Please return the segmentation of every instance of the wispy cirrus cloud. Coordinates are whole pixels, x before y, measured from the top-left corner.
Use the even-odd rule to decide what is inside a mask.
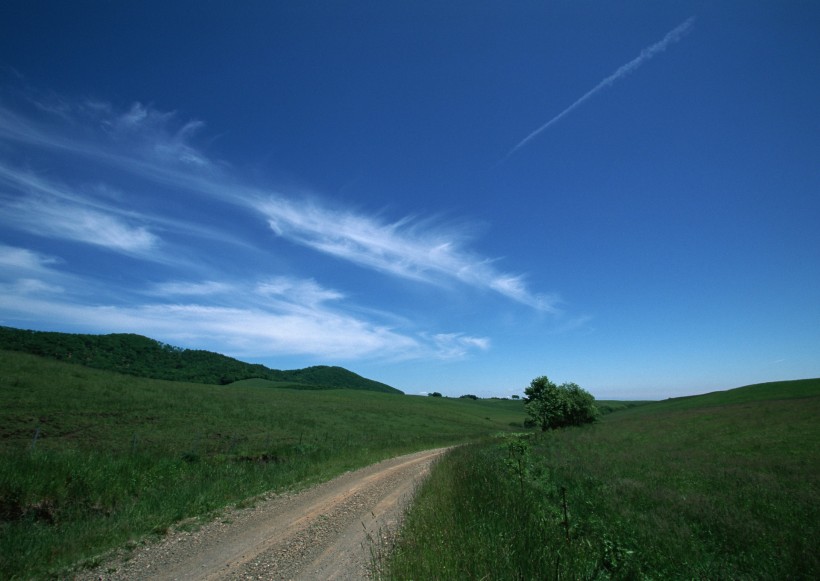
[[[4,282],[0,281],[0,293],[12,296],[22,296],[31,297],[44,294],[59,295],[65,293],[65,288],[61,286],[50,284],[38,279],[30,278],[20,278],[10,282]]]
[[[215,169],[219,166],[190,142],[205,126],[204,122],[193,120],[179,124],[176,112],[162,112],[136,101],[126,110],[116,109],[113,105],[100,101],[72,101],[60,98],[55,105],[29,96],[29,100],[38,110],[49,113],[49,117],[37,121],[0,104],[0,138],[32,146],[84,156],[127,168],[150,169],[150,164],[155,163],[154,170],[165,172],[173,168],[204,170]]]
[[[466,249],[467,238],[460,230],[433,225],[432,221],[407,218],[392,221],[347,209],[337,209],[315,197],[309,199],[299,194],[290,194],[244,185],[240,176],[231,175],[224,164],[213,161],[191,143],[204,124],[200,122],[179,123],[174,113],[163,113],[138,103],[123,111],[116,111],[110,104],[87,102],[72,107],[62,100],[56,117],[64,123],[56,126],[35,122],[0,106],[0,138],[39,148],[68,153],[123,170],[161,185],[179,188],[253,211],[266,220],[277,235],[292,242],[365,268],[410,280],[435,284],[450,281],[493,292],[519,303],[543,312],[557,312],[557,297],[528,289],[524,275],[498,270],[498,260],[481,256]],[[132,226],[129,230],[124,223],[119,230],[108,224],[111,235],[122,234],[120,243],[145,247],[158,243],[152,232]],[[84,228],[64,228],[64,233],[80,236]],[[101,216],[83,214],[84,223],[92,223]]]
[[[62,100],[58,107],[37,107],[56,122],[36,121],[0,107],[0,142],[20,146],[3,152],[29,152],[20,158],[33,159],[23,168],[13,155],[0,155],[0,224],[44,238],[75,241],[155,262],[166,262],[173,249],[164,236],[184,232],[218,241],[233,239],[235,230],[246,226],[225,221],[187,223],[154,209],[168,204],[214,200],[230,204],[263,224],[273,218],[258,203],[279,200],[291,210],[290,224],[303,224],[303,234],[294,230],[284,237],[298,243],[312,220],[314,233],[332,225],[321,220],[339,218],[316,201],[244,186],[238,176],[229,175],[224,164],[211,161],[191,143],[202,124],[192,122],[173,128],[177,118],[138,104],[120,113],[103,103],[73,105]],[[431,333],[420,330],[407,318],[350,303],[345,293],[322,285],[314,279],[284,275],[244,277],[229,276],[195,264],[195,259],[177,263],[188,276],[166,281],[156,273],[141,286],[119,287],[69,273],[72,267],[54,258],[25,249],[7,246],[0,248],[0,313],[15,320],[46,320],[60,328],[137,332],[182,345],[219,350],[240,357],[269,357],[273,354],[338,359],[459,359],[486,348],[489,340],[458,333]],[[373,254],[384,253],[406,265],[391,274],[432,282],[435,269],[422,269],[422,237],[433,230],[415,226],[415,249],[410,239],[381,229],[379,222],[350,212],[345,235]],[[378,270],[380,263],[363,264],[363,258],[315,249]],[[48,169],[37,171],[31,167],[79,167],[67,177]],[[126,193],[139,183],[145,196]],[[427,255],[448,252],[446,243]],[[249,251],[234,243],[232,251]]]
[[[440,359],[460,359],[466,356],[467,354],[476,350],[483,351],[487,351],[490,347],[490,339],[485,337],[479,337],[471,336],[460,333],[440,333],[432,336],[431,339],[436,347],[436,353]]]
[[[230,294],[237,290],[235,285],[223,282],[211,281],[199,281],[195,282],[185,281],[171,281],[153,285],[148,291],[149,294],[166,297],[186,297],[200,296],[205,297],[210,296]]]
[[[151,252],[159,244],[159,238],[143,226],[131,226],[113,216],[92,209],[80,207],[53,200],[29,199],[4,204],[4,221],[13,222],[15,227],[24,229],[38,235],[82,242],[122,252],[143,255]]]
[[[251,358],[294,355],[337,360],[358,360],[368,358],[402,360],[423,358],[460,359],[487,348],[489,340],[457,333],[433,335],[405,330],[353,314],[349,305],[342,304],[343,294],[322,286],[313,280],[281,276],[255,282],[227,281],[168,281],[153,285],[124,304],[101,302],[90,297],[67,296],[52,282],[61,276],[51,259],[25,249],[0,245],[0,311],[5,317],[26,319],[34,315],[45,318],[53,325],[81,330],[105,329],[109,332],[137,332],[168,342],[195,348],[215,349],[233,356]]]
[[[190,143],[191,139],[204,128],[205,124],[197,120],[188,121],[175,129],[170,129],[176,119],[176,112],[160,112],[136,101],[129,110],[118,114],[108,106],[102,103],[86,104],[87,107],[108,113],[102,125],[115,140],[128,143],[130,147],[135,147],[145,158],[155,160],[160,163],[168,163],[199,168],[207,168],[213,162]]]
[[[607,77],[561,112],[529,134],[512,148],[497,164],[501,164],[540,134],[569,114],[593,96],[634,71],[656,55],[664,51],[671,45],[681,40],[691,29],[695,21],[695,17],[691,17],[665,35],[663,39],[643,49],[639,56],[618,68],[615,72]]]
[[[332,208],[303,200],[299,203],[279,197],[259,197],[253,205],[268,218],[270,226],[278,235],[294,242],[371,269],[408,279],[434,283],[446,280],[456,280],[471,286],[491,290],[513,300],[539,310],[550,312],[556,311],[557,297],[550,295],[534,293],[527,288],[522,275],[513,275],[498,271],[490,259],[477,256],[461,247],[465,237],[459,232],[440,229],[408,219],[390,222],[371,216]]]
[[[48,299],[27,293],[21,285],[10,286],[0,297],[0,308],[7,316],[24,318],[35,314],[49,319],[51,325],[69,328],[141,333],[174,344],[219,351],[233,356],[251,358],[295,355],[337,360],[354,360],[372,357],[416,358],[429,355],[419,341],[410,336],[341,313],[315,312],[311,314],[192,303],[154,303],[123,305],[97,305]]]
[[[294,279],[293,277],[279,276],[259,283],[255,290],[260,296],[272,297],[279,301],[292,303],[296,302],[313,307],[327,302],[340,300],[344,298],[344,294],[332,289],[324,288],[312,279]]]
[[[37,252],[28,249],[5,245],[0,242],[0,267],[4,273],[47,273],[57,261],[55,258],[43,255]]]
[[[45,295],[64,295],[65,291],[64,285],[70,283],[70,279],[54,269],[60,260],[28,249],[7,245],[0,243],[0,295],[9,299],[13,297],[25,297],[32,298]]]
[[[159,243],[159,238],[144,226],[133,224],[110,211],[103,211],[99,206],[81,198],[33,174],[19,171],[0,163],[0,204],[3,210],[0,219],[8,227],[20,229],[42,236],[78,241],[123,252],[144,255],[154,250]]]

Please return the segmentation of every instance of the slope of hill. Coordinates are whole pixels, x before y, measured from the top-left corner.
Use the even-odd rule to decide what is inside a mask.
[[[268,380],[273,387],[279,382],[286,382],[288,387],[294,389],[352,389],[390,393],[402,393],[401,391],[385,384],[362,377],[341,367],[319,366],[295,370],[274,370],[259,364],[250,364],[214,352],[179,348],[137,334],[118,334],[98,335],[32,331],[0,326],[0,349],[23,352],[95,368],[147,378],[225,385],[241,380],[254,379]]]
[[[336,366],[314,366],[309,368],[285,371],[278,371],[275,379],[268,377],[256,377],[237,380],[231,384],[235,386],[252,387],[270,387],[296,389],[353,389],[391,393],[403,393],[388,385],[364,378],[344,368]]]
[[[629,409],[650,403],[655,403],[650,400],[596,400],[595,403],[601,415],[605,415],[611,413]]]
[[[285,381],[291,381],[298,384],[321,386],[325,388],[342,389],[354,389],[402,394],[401,391],[388,385],[362,377],[344,368],[337,366],[313,366],[306,368],[281,372]]]
[[[466,579],[820,579],[820,469],[820,379],[768,383],[643,405],[605,415],[595,425],[528,434],[507,435],[504,439],[460,447],[441,460],[418,492],[386,569],[385,579],[432,579],[441,571],[456,571]],[[505,539],[503,552],[498,550],[498,539]]]
[[[760,401],[772,401],[814,397],[820,394],[820,378],[781,381],[750,385],[726,390],[697,395],[680,397],[654,402],[650,402],[646,405],[627,410],[631,414],[654,413],[664,411],[678,411],[722,406],[734,404],[743,404]]]
[[[231,387],[150,379],[79,366],[24,353],[0,350],[0,579],[74,578],[65,569],[114,547],[137,542],[147,534],[164,532],[175,523],[191,527],[193,516],[210,515],[222,507],[272,491],[292,490],[395,455],[460,443],[520,428],[524,415],[522,401],[465,400],[454,398],[405,397],[348,389],[302,391],[254,387],[242,381]]]

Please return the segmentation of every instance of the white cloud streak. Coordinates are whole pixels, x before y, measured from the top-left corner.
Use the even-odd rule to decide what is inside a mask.
[[[12,272],[29,274],[34,273],[44,273],[49,272],[51,266],[57,262],[54,258],[44,256],[31,250],[0,244],[0,268],[3,272],[8,273]]]
[[[544,312],[555,312],[557,300],[554,296],[533,293],[527,289],[522,276],[499,272],[492,265],[490,260],[474,256],[459,246],[464,237],[452,231],[446,232],[416,224],[408,219],[390,223],[372,217],[312,204],[297,204],[279,197],[259,198],[253,205],[268,218],[271,228],[279,235],[291,241],[372,269],[403,278],[431,283],[450,279],[454,279],[471,286],[491,290],[515,301]]]
[[[203,169],[211,164],[209,159],[189,144],[189,140],[204,127],[204,123],[196,120],[187,122],[176,131],[169,131],[169,126],[176,116],[174,112],[162,113],[136,102],[127,113],[112,117],[105,121],[105,126],[113,137],[118,140],[127,140],[137,143],[144,157],[166,163],[180,164]],[[97,107],[106,107],[97,103]]]
[[[263,357],[296,355],[348,360],[390,356],[408,358],[422,356],[422,346],[411,337],[340,313],[321,311],[295,313],[249,308],[206,305],[195,303],[152,303],[127,306],[79,304],[75,302],[52,300],[27,294],[28,288],[16,283],[8,286],[3,294],[0,298],[0,308],[6,315],[24,319],[32,315],[47,317],[52,325],[89,329],[105,329],[110,332],[133,332],[145,334],[164,341],[194,348],[206,348],[239,357]]]
[[[478,350],[487,350],[489,340],[456,333],[430,336],[407,332],[350,314],[339,303],[343,298],[342,293],[321,286],[313,280],[281,276],[255,283],[208,281],[170,281],[156,285],[145,293],[149,300],[132,300],[126,305],[108,304],[65,296],[62,288],[53,283],[62,276],[52,268],[52,260],[25,249],[0,245],[0,314],[15,320],[47,319],[51,325],[68,326],[79,330],[142,333],[167,342],[193,348],[215,349],[233,356],[251,358],[291,355],[350,360],[373,358],[403,360],[424,358],[461,359]]]
[[[177,130],[169,129],[175,114],[157,112],[138,103],[122,114],[105,103],[85,103],[74,108],[74,118],[90,126],[104,127],[103,135],[97,134],[93,139],[72,137],[36,124],[0,106],[0,138],[41,148],[65,152],[115,167],[156,183],[176,187],[258,212],[278,235],[293,242],[363,267],[407,279],[436,284],[453,279],[474,288],[485,289],[542,312],[557,312],[557,297],[529,291],[523,275],[501,272],[494,267],[494,260],[478,256],[463,249],[464,236],[459,232],[433,228],[424,222],[407,218],[390,223],[378,218],[346,210],[337,210],[317,201],[244,186],[224,172],[224,166],[209,159],[188,142],[203,124],[197,121],[187,123]],[[77,226],[62,226],[62,236],[88,241],[84,234],[94,222],[100,222],[111,237],[114,248],[144,250],[158,243],[158,238],[148,230],[111,219],[106,223],[100,215],[84,211]],[[59,117],[65,119],[72,107],[62,104]],[[57,234],[60,230],[56,224],[51,232]]]
[[[235,286],[230,284],[214,281],[192,282],[182,282],[174,281],[155,285],[149,292],[149,294],[166,297],[195,296],[203,297],[208,296],[222,295],[235,292],[237,290]]]
[[[170,169],[216,169],[217,165],[188,142],[205,124],[196,120],[185,123],[180,129],[172,130],[171,126],[176,117],[176,112],[161,112],[135,102],[127,112],[119,113],[108,103],[92,102],[73,104],[62,100],[59,114],[54,114],[66,123],[56,132],[49,123],[37,123],[0,105],[0,138],[30,145],[98,159],[112,164],[134,169],[152,169],[167,175]],[[94,132],[102,129],[105,142]],[[147,164],[159,164],[152,168]]]
[[[490,339],[483,337],[477,337],[466,335],[459,333],[442,333],[433,335],[431,339],[435,345],[438,358],[443,359],[462,359],[470,352],[475,350],[486,351],[490,348]]]
[[[612,85],[622,78],[633,72],[649,60],[683,38],[689,31],[694,24],[695,18],[691,17],[665,35],[663,39],[642,50],[638,57],[620,67],[613,73],[557,115],[533,131],[512,148],[498,163],[501,164],[539,135],[569,114],[600,91]]]
[[[4,209],[4,220],[12,222],[17,227],[38,235],[77,241],[131,254],[148,254],[157,244],[160,239],[143,227],[132,227],[114,217],[91,209],[74,206],[51,200],[39,200],[27,199],[6,205]]]
[[[111,213],[103,211],[73,194],[63,191],[58,187],[35,176],[14,170],[0,163],[0,185],[23,194],[13,197],[0,195],[3,211],[0,221],[11,227],[22,229],[37,235],[78,241],[131,254],[147,254],[156,248],[159,238],[142,226],[132,225]]]
[[[414,218],[393,220],[333,206],[319,198],[250,186],[221,162],[213,161],[192,144],[202,122],[179,123],[174,113],[163,113],[137,103],[122,112],[105,103],[59,101],[58,106],[35,106],[39,116],[27,117],[0,105],[0,225],[45,238],[79,242],[174,268],[173,280],[167,280],[169,269],[146,270],[140,286],[135,276],[119,285],[110,278],[71,274],[74,265],[33,251],[0,244],[0,316],[23,322],[37,322],[85,332],[137,332],[183,346],[214,349],[239,357],[306,356],[325,359],[458,360],[491,349],[490,338],[463,333],[419,330],[411,317],[386,313],[351,303],[345,293],[304,277],[254,275],[254,279],[220,270],[220,262],[179,244],[180,236],[191,235],[244,246],[256,258],[266,256],[256,240],[242,243],[248,224],[202,220],[194,211],[178,221],[165,209],[206,202],[230,216],[249,217],[267,226],[282,239],[376,272],[438,286],[459,283],[562,318],[556,297],[532,292],[522,275],[500,271],[495,260],[470,252],[466,229]]]
[[[323,303],[343,299],[344,295],[338,291],[324,288],[312,279],[303,280],[290,277],[280,276],[257,284],[255,291],[260,295],[291,303],[296,299],[303,304],[314,307]]]

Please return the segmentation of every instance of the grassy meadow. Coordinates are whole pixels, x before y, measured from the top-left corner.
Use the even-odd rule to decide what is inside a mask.
[[[820,579],[820,423],[820,379],[758,385],[700,396],[663,401],[607,414],[596,425],[554,431],[501,436],[454,450],[439,462],[421,489],[390,559],[380,564],[385,578],[394,579],[807,579]]]
[[[6,579],[41,578],[59,574],[78,564],[94,564],[107,550],[139,542],[148,535],[165,533],[171,526],[191,526],[191,518],[211,515],[226,505],[245,502],[266,491],[297,488],[397,454],[468,441],[500,431],[520,429],[524,418],[523,402],[420,397],[352,390],[299,391],[277,388],[254,380],[223,386],[164,381],[117,374],[15,352],[0,351],[0,577]]]

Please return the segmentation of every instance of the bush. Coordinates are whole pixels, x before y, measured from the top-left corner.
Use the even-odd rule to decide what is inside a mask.
[[[539,376],[531,381],[530,386],[525,389],[525,408],[531,419],[545,431],[570,426],[576,426],[596,421],[598,411],[594,397],[575,383],[564,383],[559,386],[552,382],[545,376]]]

